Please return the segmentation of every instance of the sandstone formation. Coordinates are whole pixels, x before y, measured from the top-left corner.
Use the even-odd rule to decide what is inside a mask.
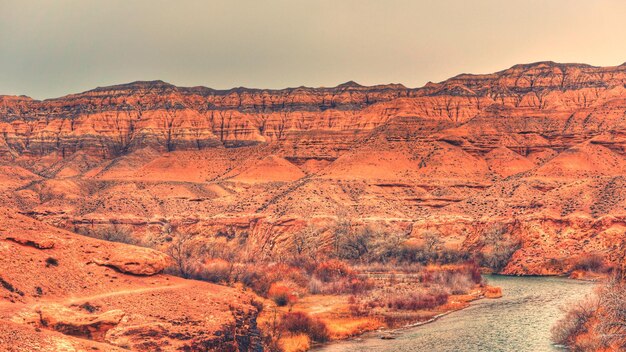
[[[257,309],[250,305],[252,297],[236,289],[159,274],[164,254],[153,250],[124,244],[97,240],[51,227],[19,214],[11,209],[1,208],[0,214],[0,346],[17,351],[81,351],[90,350],[113,351],[129,349],[143,351],[172,350],[208,350],[241,351],[258,350],[261,341],[255,340]],[[106,267],[96,264],[94,258],[108,258]],[[45,240],[54,242],[54,247],[33,245]],[[24,240],[16,242],[16,237]]]
[[[117,250],[109,252],[94,258],[93,261],[95,264],[107,266],[111,267],[121,272],[138,275],[153,275],[161,272],[170,265],[170,259],[166,254],[145,248],[136,248],[131,256],[123,251]]]
[[[146,250],[100,242],[50,227],[45,231],[29,230],[44,226],[31,219],[81,234],[111,225],[129,227],[136,238],[159,245],[167,242],[170,228],[211,236],[217,233],[234,233],[244,239],[251,256],[259,258],[286,250],[294,233],[311,223],[323,229],[339,219],[348,218],[355,224],[375,223],[407,233],[417,241],[426,230],[439,232],[447,247],[474,252],[484,250],[484,239],[494,228],[503,229],[507,239],[521,243],[502,272],[508,274],[560,274],[568,272],[579,256],[595,252],[614,264],[621,260],[616,254],[626,230],[626,65],[608,67],[544,62],[516,66],[491,74],[464,74],[414,90],[397,84],[366,87],[351,82],[332,88],[296,88],[273,90],[239,88],[223,91],[200,87],[184,88],[158,81],[129,83],[42,101],[12,96],[0,96],[0,199],[7,208],[0,218],[11,223],[0,228],[0,252],[19,248],[20,256],[8,257],[12,277],[1,276],[14,289],[3,290],[3,300],[30,307],[36,287],[59,297],[64,290],[83,296],[136,287],[190,285],[156,274],[168,264],[165,256]],[[156,344],[181,346],[188,341],[215,347],[214,333],[228,324],[230,331],[254,326],[254,315],[243,298],[234,311],[213,310],[229,323],[185,332],[185,340],[167,332],[176,331],[175,312],[149,317],[137,300],[152,291],[141,291],[119,302],[101,297],[98,314],[118,309],[125,313],[119,324],[106,331],[103,341],[114,345],[150,349],[138,336],[167,336]],[[165,308],[189,287],[157,291]],[[42,264],[50,253],[64,253],[72,248],[77,254],[59,259],[60,266],[47,268]],[[214,286],[203,284],[217,304],[224,304],[223,296]],[[237,333],[221,335],[222,342],[237,346]],[[42,278],[52,271],[63,271],[49,281]],[[77,274],[94,284],[83,288]],[[108,279],[106,285],[87,274]],[[14,231],[15,224],[32,224]],[[205,316],[189,317],[205,323]]]

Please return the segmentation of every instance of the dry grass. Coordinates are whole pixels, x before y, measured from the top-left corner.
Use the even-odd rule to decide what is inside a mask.
[[[309,337],[305,334],[295,334],[291,335],[280,337],[279,345],[281,349],[285,352],[303,352],[309,350],[311,346],[311,341]]]
[[[383,326],[383,324],[380,320],[370,317],[348,317],[344,318],[338,317],[330,318],[325,320],[326,322],[329,334],[331,340],[337,340],[344,339],[362,334],[362,333],[375,330]]]
[[[350,295],[311,295],[304,298],[294,306],[294,310],[299,310],[308,312],[313,315],[322,319],[326,324],[329,334],[331,340],[343,339],[377,329],[384,325],[378,318],[366,316],[352,316],[350,309]]]
[[[597,301],[590,299],[586,299],[576,304],[568,310],[563,318],[558,321],[556,325],[552,327],[552,338],[555,343],[569,347],[575,350],[579,350],[579,341],[580,336],[587,333],[589,328],[588,324],[593,317],[597,309]]]

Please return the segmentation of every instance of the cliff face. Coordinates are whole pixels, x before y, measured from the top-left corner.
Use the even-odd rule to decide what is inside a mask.
[[[200,231],[214,231],[227,227],[250,233],[250,245],[261,253],[287,249],[290,235],[312,220],[324,225],[342,213],[360,222],[375,222],[409,231],[416,238],[426,229],[437,229],[449,245],[472,251],[489,227],[504,226],[523,243],[504,271],[508,273],[545,274],[565,272],[577,256],[594,251],[611,257],[612,244],[623,239],[626,200],[621,189],[626,170],[626,66],[604,67],[546,62],[517,66],[493,74],[475,75],[464,74],[414,90],[398,85],[364,87],[352,82],[332,88],[297,88],[281,90],[236,89],[220,91],[202,87],[184,88],[157,81],[113,86],[44,101],[5,96],[0,98],[0,154],[4,162],[1,185],[3,202],[49,223],[74,229],[116,221],[134,226],[138,233],[154,233],[164,222],[178,222],[180,226]]]
[[[377,128],[388,124],[390,120],[406,117],[437,129],[459,125],[478,117],[524,117],[523,126],[509,123],[503,127],[525,133],[534,132],[555,134],[554,127],[563,135],[575,132],[597,133],[600,122],[579,112],[579,116],[569,116],[578,110],[591,111],[624,94],[625,67],[599,68],[582,65],[540,63],[531,65],[519,65],[491,75],[461,75],[438,84],[431,84],[419,89],[408,89],[400,85],[364,87],[352,82],[332,88],[296,88],[281,90],[264,90],[240,88],[222,91],[202,87],[182,88],[159,81],[133,83],[97,89],[56,99],[38,101],[23,97],[0,97],[0,113],[3,153],[10,155],[44,155],[55,152],[66,156],[80,150],[110,158],[149,146],[161,151],[202,149],[223,146],[229,147],[274,142],[287,148],[289,156],[302,157],[335,156]],[[306,148],[316,142],[326,147],[321,150]],[[615,121],[604,121],[602,128],[609,129]],[[482,133],[474,133],[473,138],[485,138]],[[304,150],[297,150],[301,143],[305,145]],[[602,107],[603,114],[612,108]]]
[[[97,89],[84,93],[43,101],[36,101],[21,97],[2,97],[0,115],[4,123],[0,128],[4,135],[3,144],[11,153],[43,155],[53,151],[68,155],[80,150],[107,157],[119,156],[134,150],[149,146],[162,151],[211,148],[218,146],[238,146],[297,138],[298,133],[319,129],[333,131],[371,129],[381,123],[381,117],[366,121],[355,114],[370,105],[410,95],[412,91],[400,86],[363,87],[351,82],[331,89],[296,88],[276,91],[239,88],[226,91],[218,91],[202,87],[192,88],[180,88],[160,81],[135,83]]]

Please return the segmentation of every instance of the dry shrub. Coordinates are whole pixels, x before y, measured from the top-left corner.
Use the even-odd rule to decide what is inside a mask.
[[[552,340],[556,343],[565,346],[574,347],[578,336],[586,332],[588,328],[587,323],[593,316],[597,308],[597,302],[594,300],[586,299],[568,310],[565,316],[561,319],[553,326],[551,331],[552,335]]]
[[[373,284],[370,280],[363,278],[359,278],[356,271],[347,263],[334,259],[319,263],[312,271],[312,275],[307,285],[310,293],[315,294],[356,294],[364,292],[372,288]]]
[[[572,267],[573,270],[578,270],[594,272],[606,272],[607,268],[604,262],[604,257],[598,254],[594,253],[594,254],[583,255],[577,258],[575,262]]]
[[[272,284],[268,291],[268,298],[275,302],[279,306],[293,305],[297,302],[298,298],[298,294],[294,288],[287,284],[278,282]]]
[[[372,281],[367,279],[355,278],[338,278],[334,281],[328,282],[322,282],[318,280],[315,284],[321,283],[316,289],[316,293],[327,294],[333,294],[337,295],[344,294],[360,294],[365,292],[371,289],[374,285]],[[315,281],[315,278],[311,279]],[[308,286],[311,288],[311,285]]]
[[[282,337],[279,343],[281,350],[287,352],[303,352],[308,351],[311,347],[310,338],[305,334],[294,334],[294,335]]]
[[[444,292],[406,292],[402,293],[397,293],[378,302],[374,302],[373,305],[390,309],[403,310],[408,310],[431,309],[437,307],[446,303],[448,299],[448,294]]]
[[[352,278],[356,275],[354,271],[347,263],[334,259],[333,259],[320,263],[314,271],[314,275],[322,281],[327,283],[341,278]]]
[[[597,298],[587,298],[574,306],[567,311],[565,317],[558,321],[552,329],[552,338],[554,342],[565,346],[574,351],[626,351],[626,282],[619,280],[617,275],[597,291]]]
[[[263,302],[255,299],[251,299],[250,304],[251,305],[256,308],[258,313],[264,312],[263,311],[265,307]]]
[[[366,265],[360,265],[353,267],[357,270],[361,272],[375,272],[386,273],[390,272],[413,273],[420,273],[424,271],[424,266],[420,263],[399,262],[391,263],[390,262],[384,263],[373,262]]]
[[[434,284],[443,287],[451,294],[464,294],[476,284],[482,283],[482,277],[480,273],[480,269],[474,264],[470,263],[471,264],[457,265],[450,265],[442,267],[429,267],[420,274],[420,282],[427,284]]]
[[[241,267],[240,267],[238,271],[235,276],[235,280],[239,282],[243,283],[243,285],[251,289],[256,293],[262,296],[266,296],[269,289],[272,283],[266,273],[258,267],[253,265],[246,265]]]
[[[45,260],[46,266],[46,267],[50,267],[54,266],[55,267],[59,265],[59,263],[57,259],[53,257],[49,257]]]
[[[351,315],[351,316],[358,317],[368,316],[370,314],[371,310],[371,309],[364,304],[360,303],[354,296],[350,296],[348,304],[349,302],[348,308]]]
[[[292,282],[299,287],[305,287],[309,284],[309,279],[301,269],[284,264],[263,264],[258,263],[254,264],[248,264],[238,267],[236,272],[232,280],[243,283],[247,287],[252,289],[256,293],[262,296],[266,297],[272,284],[281,281],[287,281]]]
[[[478,284],[482,283],[482,278],[475,264],[471,264],[420,267],[422,270],[414,271],[417,267],[413,266],[409,267],[412,271],[403,273],[399,276],[393,271],[387,278],[383,275],[376,278],[377,286],[364,294],[351,297],[348,303],[350,312],[354,316],[378,315],[382,317],[392,325],[414,321],[419,319],[420,310],[434,309],[447,303],[450,295],[465,294]]]
[[[329,333],[326,325],[320,318],[312,317],[308,314],[303,312],[288,312],[283,315],[281,321],[281,329],[294,334],[307,334],[314,342],[326,342],[329,338]]]
[[[454,295],[462,295],[467,293],[469,289],[471,289],[474,284],[468,276],[464,275],[454,274],[456,275],[450,275],[446,283],[446,287],[448,288],[450,293]]]
[[[231,278],[232,265],[226,261],[221,259],[209,259],[204,263],[195,265],[191,268],[192,272],[191,277],[195,279],[202,280],[215,283],[228,283]]]
[[[320,280],[314,277],[309,281],[308,287],[307,285],[308,291],[309,293],[314,294],[321,294],[324,288],[324,283]]]

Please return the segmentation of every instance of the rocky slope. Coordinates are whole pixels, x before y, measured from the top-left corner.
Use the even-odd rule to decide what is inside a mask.
[[[260,348],[256,323],[257,310],[250,305],[251,297],[235,289],[159,274],[169,263],[169,256],[150,249],[97,240],[54,228],[5,208],[0,208],[0,345],[2,350],[17,351],[84,351],[88,350],[119,351],[130,349],[139,351],[190,350],[252,351]]]
[[[226,229],[247,234],[250,249],[261,255],[288,249],[290,235],[311,221],[323,227],[342,216],[359,223],[373,222],[408,232],[418,239],[426,229],[438,231],[449,247],[475,251],[488,230],[498,225],[522,242],[503,272],[513,274],[550,274],[566,272],[578,256],[594,251],[614,260],[613,247],[624,238],[626,198],[622,194],[626,165],[626,65],[608,67],[544,62],[517,66],[492,74],[476,75],[464,74],[414,90],[398,85],[364,87],[352,82],[332,88],[297,88],[281,90],[236,89],[220,91],[202,87],[184,88],[161,82],[135,82],[42,101],[10,96],[0,97],[1,198],[4,204],[53,225],[79,232],[113,222],[132,226],[137,236],[158,241],[165,225],[174,224],[190,231],[212,233]]]

